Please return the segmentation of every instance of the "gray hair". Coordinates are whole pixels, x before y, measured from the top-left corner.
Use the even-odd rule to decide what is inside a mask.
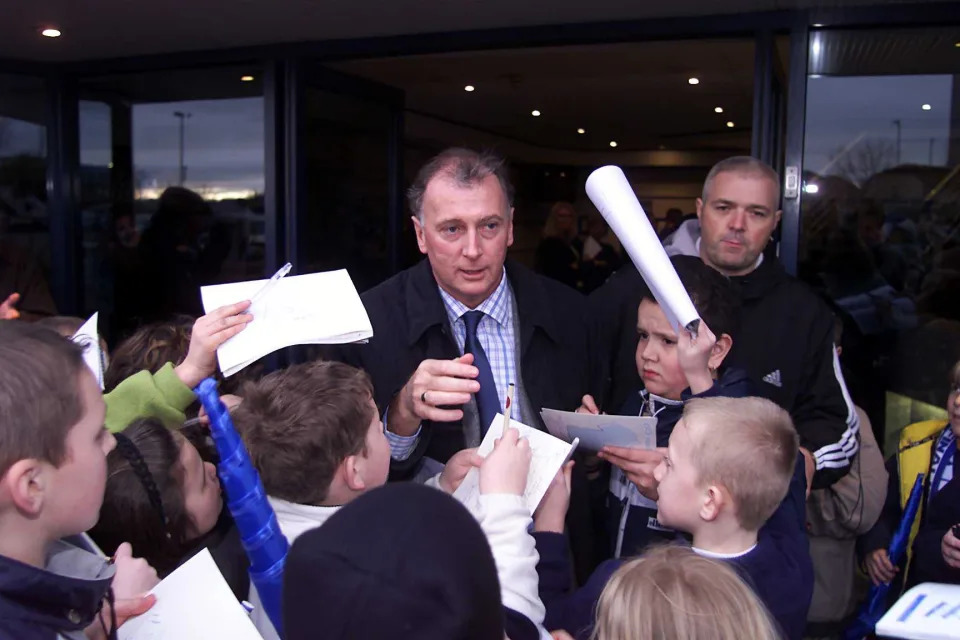
[[[491,175],[496,176],[504,196],[506,213],[509,218],[513,202],[514,191],[507,174],[507,167],[504,159],[488,151],[479,152],[464,148],[449,148],[434,157],[420,169],[413,183],[407,191],[407,197],[411,211],[422,223],[423,219],[423,199],[428,183],[441,174],[461,188],[468,188],[477,185]]]
[[[766,163],[751,156],[734,156],[723,160],[714,165],[709,172],[704,182],[702,192],[702,198],[704,202],[708,201],[708,193],[715,177],[722,173],[736,173],[761,177],[770,180],[775,188],[775,199],[774,206],[779,208],[780,198],[780,178],[776,171]]]

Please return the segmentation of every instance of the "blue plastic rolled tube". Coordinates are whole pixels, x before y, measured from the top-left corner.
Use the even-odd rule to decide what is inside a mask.
[[[250,563],[249,574],[265,610],[278,634],[282,637],[282,592],[283,570],[289,546],[279,527],[275,514],[269,503],[258,473],[252,463],[228,411],[219,398],[215,380],[207,378],[194,390],[210,418],[210,430],[220,457],[218,472],[228,508],[235,522]]]

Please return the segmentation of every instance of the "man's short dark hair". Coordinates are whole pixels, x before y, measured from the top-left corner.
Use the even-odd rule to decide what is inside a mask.
[[[429,160],[420,170],[407,192],[407,197],[411,211],[422,223],[423,217],[423,199],[428,183],[441,174],[462,188],[469,188],[477,185],[491,175],[497,178],[505,199],[506,216],[510,217],[510,210],[513,204],[513,188],[509,180],[506,163],[504,159],[488,151],[479,152],[464,148],[449,148]]]
[[[711,168],[704,182],[701,196],[703,201],[707,202],[709,198],[709,190],[715,177],[723,173],[737,173],[745,175],[753,175],[765,178],[771,182],[775,188],[774,208],[779,207],[780,199],[780,178],[776,171],[766,163],[756,158],[749,156],[734,156],[720,161]]]
[[[717,337],[727,334],[733,337],[739,326],[741,299],[738,291],[729,278],[702,262],[698,257],[678,255],[670,258],[672,263],[697,312]],[[656,302],[652,294],[648,289],[644,291],[643,298]]]
[[[376,411],[370,403],[373,391],[371,380],[365,371],[339,362],[313,361],[271,373],[257,382],[244,384],[240,392],[243,401],[232,414],[233,420],[243,439],[253,463],[259,472],[265,489],[269,495],[299,504],[320,505],[326,499],[330,484],[338,467],[346,457],[364,453],[368,429]]]
[[[17,461],[30,458],[42,460],[59,466],[67,457],[66,439],[70,429],[83,418],[84,408],[79,386],[81,373],[86,369],[81,346],[49,329],[38,327],[19,321],[0,321],[0,478]]]

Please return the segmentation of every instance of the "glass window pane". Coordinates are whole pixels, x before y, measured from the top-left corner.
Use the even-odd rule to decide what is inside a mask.
[[[257,74],[249,68],[224,68],[91,78],[81,82],[80,120],[84,258],[87,311],[101,311],[101,325],[113,340],[143,322],[168,318],[176,314],[201,315],[199,286],[263,277],[265,232],[263,213],[265,170],[263,97]]]
[[[28,76],[0,75],[0,303],[14,292],[22,296],[18,307],[25,320],[56,314],[56,309],[49,289],[50,263],[49,222],[47,210],[46,179],[47,162],[45,117],[47,105],[43,80]]]
[[[801,216],[800,274],[834,304],[843,322],[843,361],[854,400],[866,410],[889,454],[899,430],[915,420],[945,416],[949,370],[960,357],[960,60],[954,53],[960,30],[953,28],[894,31],[818,31],[811,34]]]

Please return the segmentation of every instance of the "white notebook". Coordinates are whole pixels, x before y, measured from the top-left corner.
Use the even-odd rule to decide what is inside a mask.
[[[283,277],[264,297],[249,308],[254,318],[245,329],[222,345],[217,352],[220,368],[225,376],[232,375],[263,356],[285,347],[300,344],[340,344],[369,339],[373,334],[371,323],[358,294],[346,270]],[[202,287],[201,294],[204,309],[208,313],[219,307],[253,298],[268,280],[252,281]]]
[[[931,583],[924,583],[914,587],[905,593],[882,618],[876,626],[876,634],[881,637],[900,638],[911,640],[960,640],[960,585],[954,585]]]
[[[215,563],[208,550],[204,549],[170,574],[151,591],[157,599],[153,607],[143,615],[130,619],[118,629],[118,640],[262,640],[244,608],[237,600]]]
[[[520,436],[528,439],[532,453],[532,457],[524,496],[524,500],[531,513],[535,511],[560,468],[569,460],[577,446],[578,442],[568,443],[547,433],[511,419],[510,426],[519,430]],[[475,507],[479,500],[479,470],[471,469],[453,495],[462,503],[470,508]],[[502,435],[504,416],[497,413],[478,449],[478,454],[485,457],[493,451],[495,440]]]

